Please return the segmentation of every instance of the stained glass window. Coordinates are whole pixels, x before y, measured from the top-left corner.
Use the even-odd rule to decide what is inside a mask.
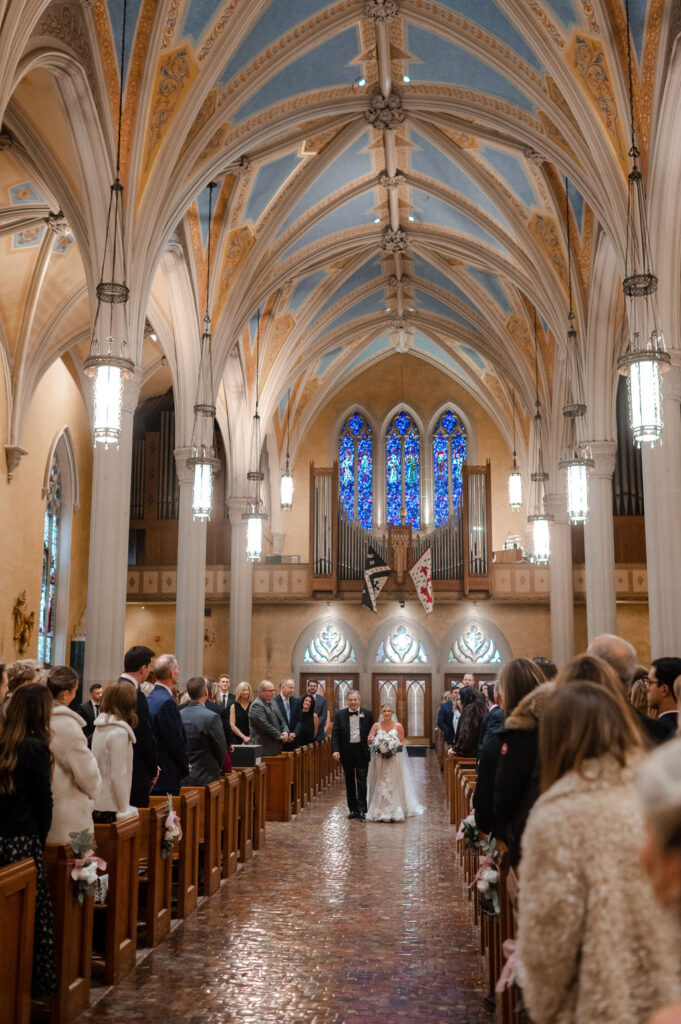
[[[474,623],[465,628],[462,634],[454,641],[448,657],[448,662],[469,663],[482,663],[497,664],[501,662],[501,654],[493,638],[483,633],[479,626]]]
[[[387,637],[379,646],[375,661],[385,663],[406,664],[419,662],[424,663],[428,661],[428,657],[423,645],[407,626],[401,624],[391,630]]]
[[[341,504],[346,516],[351,520],[357,518],[361,525],[368,530],[372,529],[373,511],[373,443],[371,429],[362,416],[356,412],[348,417],[340,432],[339,445],[339,467]]]
[[[51,469],[47,493],[47,500],[44,524],[43,549],[43,559],[37,657],[39,661],[51,662],[54,637],[56,594],[57,564],[62,498],[62,487],[58,461],[55,456]]]
[[[451,516],[458,517],[461,509],[463,480],[463,468],[467,454],[467,439],[465,429],[453,412],[447,411],[442,416],[436,426],[432,437],[433,451],[433,477],[434,523],[435,527],[447,522]]]
[[[389,426],[386,435],[386,507],[387,521],[389,525],[401,525],[401,507],[406,508],[406,523],[416,529],[420,529],[420,441],[418,429],[409,415],[405,411],[400,411]]]
[[[303,661],[307,663],[311,662],[326,664],[352,662],[356,660],[355,653],[349,640],[334,626],[330,624],[323,627],[312,640],[306,649]]]

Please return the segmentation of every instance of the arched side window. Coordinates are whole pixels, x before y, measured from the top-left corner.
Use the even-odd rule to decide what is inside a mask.
[[[347,663],[356,662],[356,657],[351,642],[334,624],[327,624],[315,635],[306,648],[303,661],[307,663],[328,664]]]
[[[39,620],[37,657],[39,661],[51,662],[55,635],[59,549],[62,512],[62,482],[58,458],[55,452],[52,462],[47,488],[43,541],[43,561]]]
[[[451,516],[458,518],[461,510],[463,487],[463,468],[467,455],[467,438],[465,428],[452,411],[446,411],[436,425],[432,437],[433,459],[433,491],[434,525],[437,527],[447,522]]]
[[[341,506],[347,518],[351,520],[356,518],[365,529],[371,530],[373,521],[373,442],[371,429],[362,416],[356,412],[350,415],[341,428],[339,439],[339,469]]]
[[[406,523],[416,529],[420,529],[420,439],[418,429],[409,415],[402,410],[394,417],[386,432],[386,517],[388,525],[401,525],[401,508],[406,508]]]

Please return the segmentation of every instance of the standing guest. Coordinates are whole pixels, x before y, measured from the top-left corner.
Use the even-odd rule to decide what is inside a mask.
[[[148,806],[152,785],[158,774],[158,752],[150,715],[147,697],[142,689],[149,675],[154,654],[147,646],[138,645],[130,648],[124,655],[124,672],[119,678],[119,682],[127,680],[134,685],[137,693],[137,712],[138,724],[134,730],[136,741],[133,750],[133,777],[130,800],[131,804],[139,808]]]
[[[466,673],[463,678],[462,683],[460,689],[467,687],[470,687],[476,691],[478,691],[478,684],[475,677],[472,673]]]
[[[237,686],[234,703],[229,708],[230,726],[234,742],[245,744],[249,743],[250,736],[249,715],[249,709],[253,699],[252,689],[250,683],[243,681]]]
[[[295,737],[295,727],[298,719],[299,707],[298,701],[294,695],[295,684],[293,678],[286,678],[281,681],[278,695],[274,699],[274,703],[285,725],[287,732],[293,737]],[[295,740],[293,739],[289,742],[284,744],[283,750],[292,750],[295,746]]]
[[[234,741],[232,735],[229,710],[221,702],[221,693],[218,683],[214,681],[204,677],[207,689],[207,698],[205,704],[206,708],[219,716],[223,731],[227,750],[227,756],[232,747]]]
[[[187,693],[190,701],[179,711],[186,738],[190,772],[182,785],[201,786],[219,780],[224,764],[227,751],[227,745],[220,716],[207,707],[208,691],[207,680],[202,677],[193,677],[187,683]]]
[[[657,713],[657,725],[664,727],[670,737],[677,732],[678,712],[676,699],[674,693],[674,682],[681,673],[681,658],[658,658],[653,661],[648,674],[648,689],[647,694],[649,707]]]
[[[592,640],[587,649],[587,654],[598,657],[607,662],[614,670],[619,679],[626,698],[630,697],[633,682],[637,669],[637,657],[635,648],[626,640],[618,636],[610,634],[602,634]],[[667,729],[650,716],[649,712],[636,709],[638,720],[646,735],[647,746],[654,746],[666,741],[670,735]]]
[[[504,711],[502,705],[502,698],[498,681],[493,684],[489,682],[486,686],[487,692],[491,697],[491,703],[488,703],[488,714],[481,735],[478,751],[479,758],[490,736],[503,728],[504,722]]]
[[[44,685],[28,684],[15,693],[0,723],[0,868],[24,858],[32,858],[37,869],[31,993],[34,998],[49,996],[57,990],[56,952],[51,900],[43,853],[52,818],[51,759],[49,746],[52,699]]]
[[[259,686],[258,695],[251,704],[249,710],[249,726],[250,742],[261,746],[263,756],[276,756],[281,753],[283,744],[291,742],[295,739],[295,734],[291,735],[288,730],[278,709],[274,703],[275,690],[271,680],[262,680]]]
[[[456,684],[451,691],[453,707],[453,717],[452,721],[454,738],[456,738],[457,733],[461,716],[460,687]]]
[[[543,684],[543,674],[535,662],[519,657],[507,663],[502,670],[495,688],[499,706],[502,710],[502,723],[499,729],[487,735],[483,743],[478,766],[478,777],[473,799],[473,804],[477,827],[484,833],[492,833],[498,838],[505,839],[505,834],[497,826],[494,810],[495,785],[502,751],[506,745],[506,754],[518,736],[509,726],[514,712],[526,696]],[[528,753],[522,748],[523,736],[520,739],[519,749],[512,752],[510,757],[530,754],[521,760],[532,775],[538,755],[534,735],[530,742],[530,749]],[[504,724],[504,712],[507,718]]]
[[[315,710],[315,697],[307,692],[300,700],[298,712],[298,717],[295,728],[295,746],[298,747],[313,743],[318,732],[319,722],[318,716]]]
[[[555,663],[550,659],[544,656],[538,656],[531,660],[533,660],[543,673],[544,679],[547,682],[553,681],[556,677],[558,673],[558,669]]]
[[[47,842],[57,844],[69,844],[69,833],[89,830],[93,835],[93,820],[92,813],[97,792],[101,784],[101,777],[97,762],[89,748],[83,730],[84,720],[68,706],[75,700],[79,682],[78,675],[71,667],[59,666],[50,670],[46,685],[54,700],[50,725],[52,732],[50,747],[54,762],[52,790],[54,803],[52,821]]]
[[[679,966],[669,952],[679,947],[677,931],[655,905],[652,887],[638,858],[644,819],[636,805],[635,780],[642,749],[640,734],[629,712],[606,688],[589,682],[574,682],[557,688],[546,703],[540,727],[541,795],[528,818],[519,873],[517,954],[522,965],[524,1002],[534,1024],[606,1023],[642,1024],[654,1010],[679,995]]]
[[[100,683],[94,681],[89,688],[89,699],[78,707],[78,714],[85,720],[86,724],[84,728],[84,732],[89,746],[92,746],[92,738],[94,730],[95,721],[99,713],[102,696],[102,687]]]
[[[347,707],[338,711],[335,716],[332,732],[332,744],[333,758],[341,763],[346,783],[346,794],[349,819],[366,820],[367,808],[367,779],[370,757],[368,737],[374,722],[373,716],[369,710],[361,707],[359,691],[351,691],[347,699]]]
[[[148,699],[149,709],[157,745],[160,772],[152,791],[154,795],[178,795],[183,779],[189,774],[189,766],[186,748],[186,738],[179,710],[174,699],[179,672],[178,662],[172,654],[163,654],[156,659],[153,666],[156,679],[156,683]]]
[[[16,690],[21,686],[32,683],[43,683],[40,669],[36,669],[33,662],[21,661],[15,661],[7,666],[8,688],[8,697],[11,697]]]
[[[453,686],[448,695],[446,700],[441,703],[438,709],[437,720],[437,726],[441,733],[445,744],[450,747],[454,744],[454,729],[453,720],[455,708],[455,689]]]
[[[235,695],[230,693],[230,677],[226,674],[219,675],[218,684],[220,692],[220,696],[218,701],[224,709],[228,711],[235,700]]]
[[[458,757],[476,758],[482,729],[488,713],[485,700],[481,694],[471,686],[465,686],[460,690],[461,715],[454,744],[454,752]]]
[[[119,819],[138,816],[137,808],[131,805],[130,799],[133,775],[133,751],[136,740],[134,731],[138,724],[137,713],[137,692],[133,684],[126,680],[109,685],[104,692],[93,728],[92,752],[96,759],[102,779],[102,785],[96,796],[93,817],[94,823],[110,823]]]
[[[0,663],[0,718],[2,718],[5,706],[9,698],[9,684],[6,666],[4,663]]]
[[[637,680],[633,683],[630,695],[630,701],[635,711],[643,715],[648,715],[648,701],[647,694],[648,690],[647,669],[646,672],[646,677]]]
[[[324,694],[319,692],[319,683],[315,680],[308,680],[306,687],[306,692],[314,697],[314,709],[318,719],[318,727],[315,739],[316,742],[321,742],[328,736],[330,728],[330,715],[327,700]]]

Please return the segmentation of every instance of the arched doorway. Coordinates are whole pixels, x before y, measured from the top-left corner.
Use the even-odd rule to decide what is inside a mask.
[[[424,634],[408,621],[401,619],[384,625],[370,648],[374,653],[372,672],[372,712],[378,720],[381,704],[391,702],[395,708],[396,716],[404,728],[406,742],[415,745],[430,745],[432,729],[432,673],[434,668],[430,637]]]

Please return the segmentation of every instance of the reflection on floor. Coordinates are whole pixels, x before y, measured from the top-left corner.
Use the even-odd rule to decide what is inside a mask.
[[[454,854],[454,828],[446,823],[441,774],[431,752],[426,759],[409,759],[426,815],[398,825],[347,821],[342,782],[335,783],[292,822],[267,824],[267,846],[119,984],[78,1020],[80,1024],[100,1024],[104,1021],[152,1024],[421,1024],[482,1024],[491,1018],[481,1007],[485,985],[477,935],[471,924],[471,910]]]

